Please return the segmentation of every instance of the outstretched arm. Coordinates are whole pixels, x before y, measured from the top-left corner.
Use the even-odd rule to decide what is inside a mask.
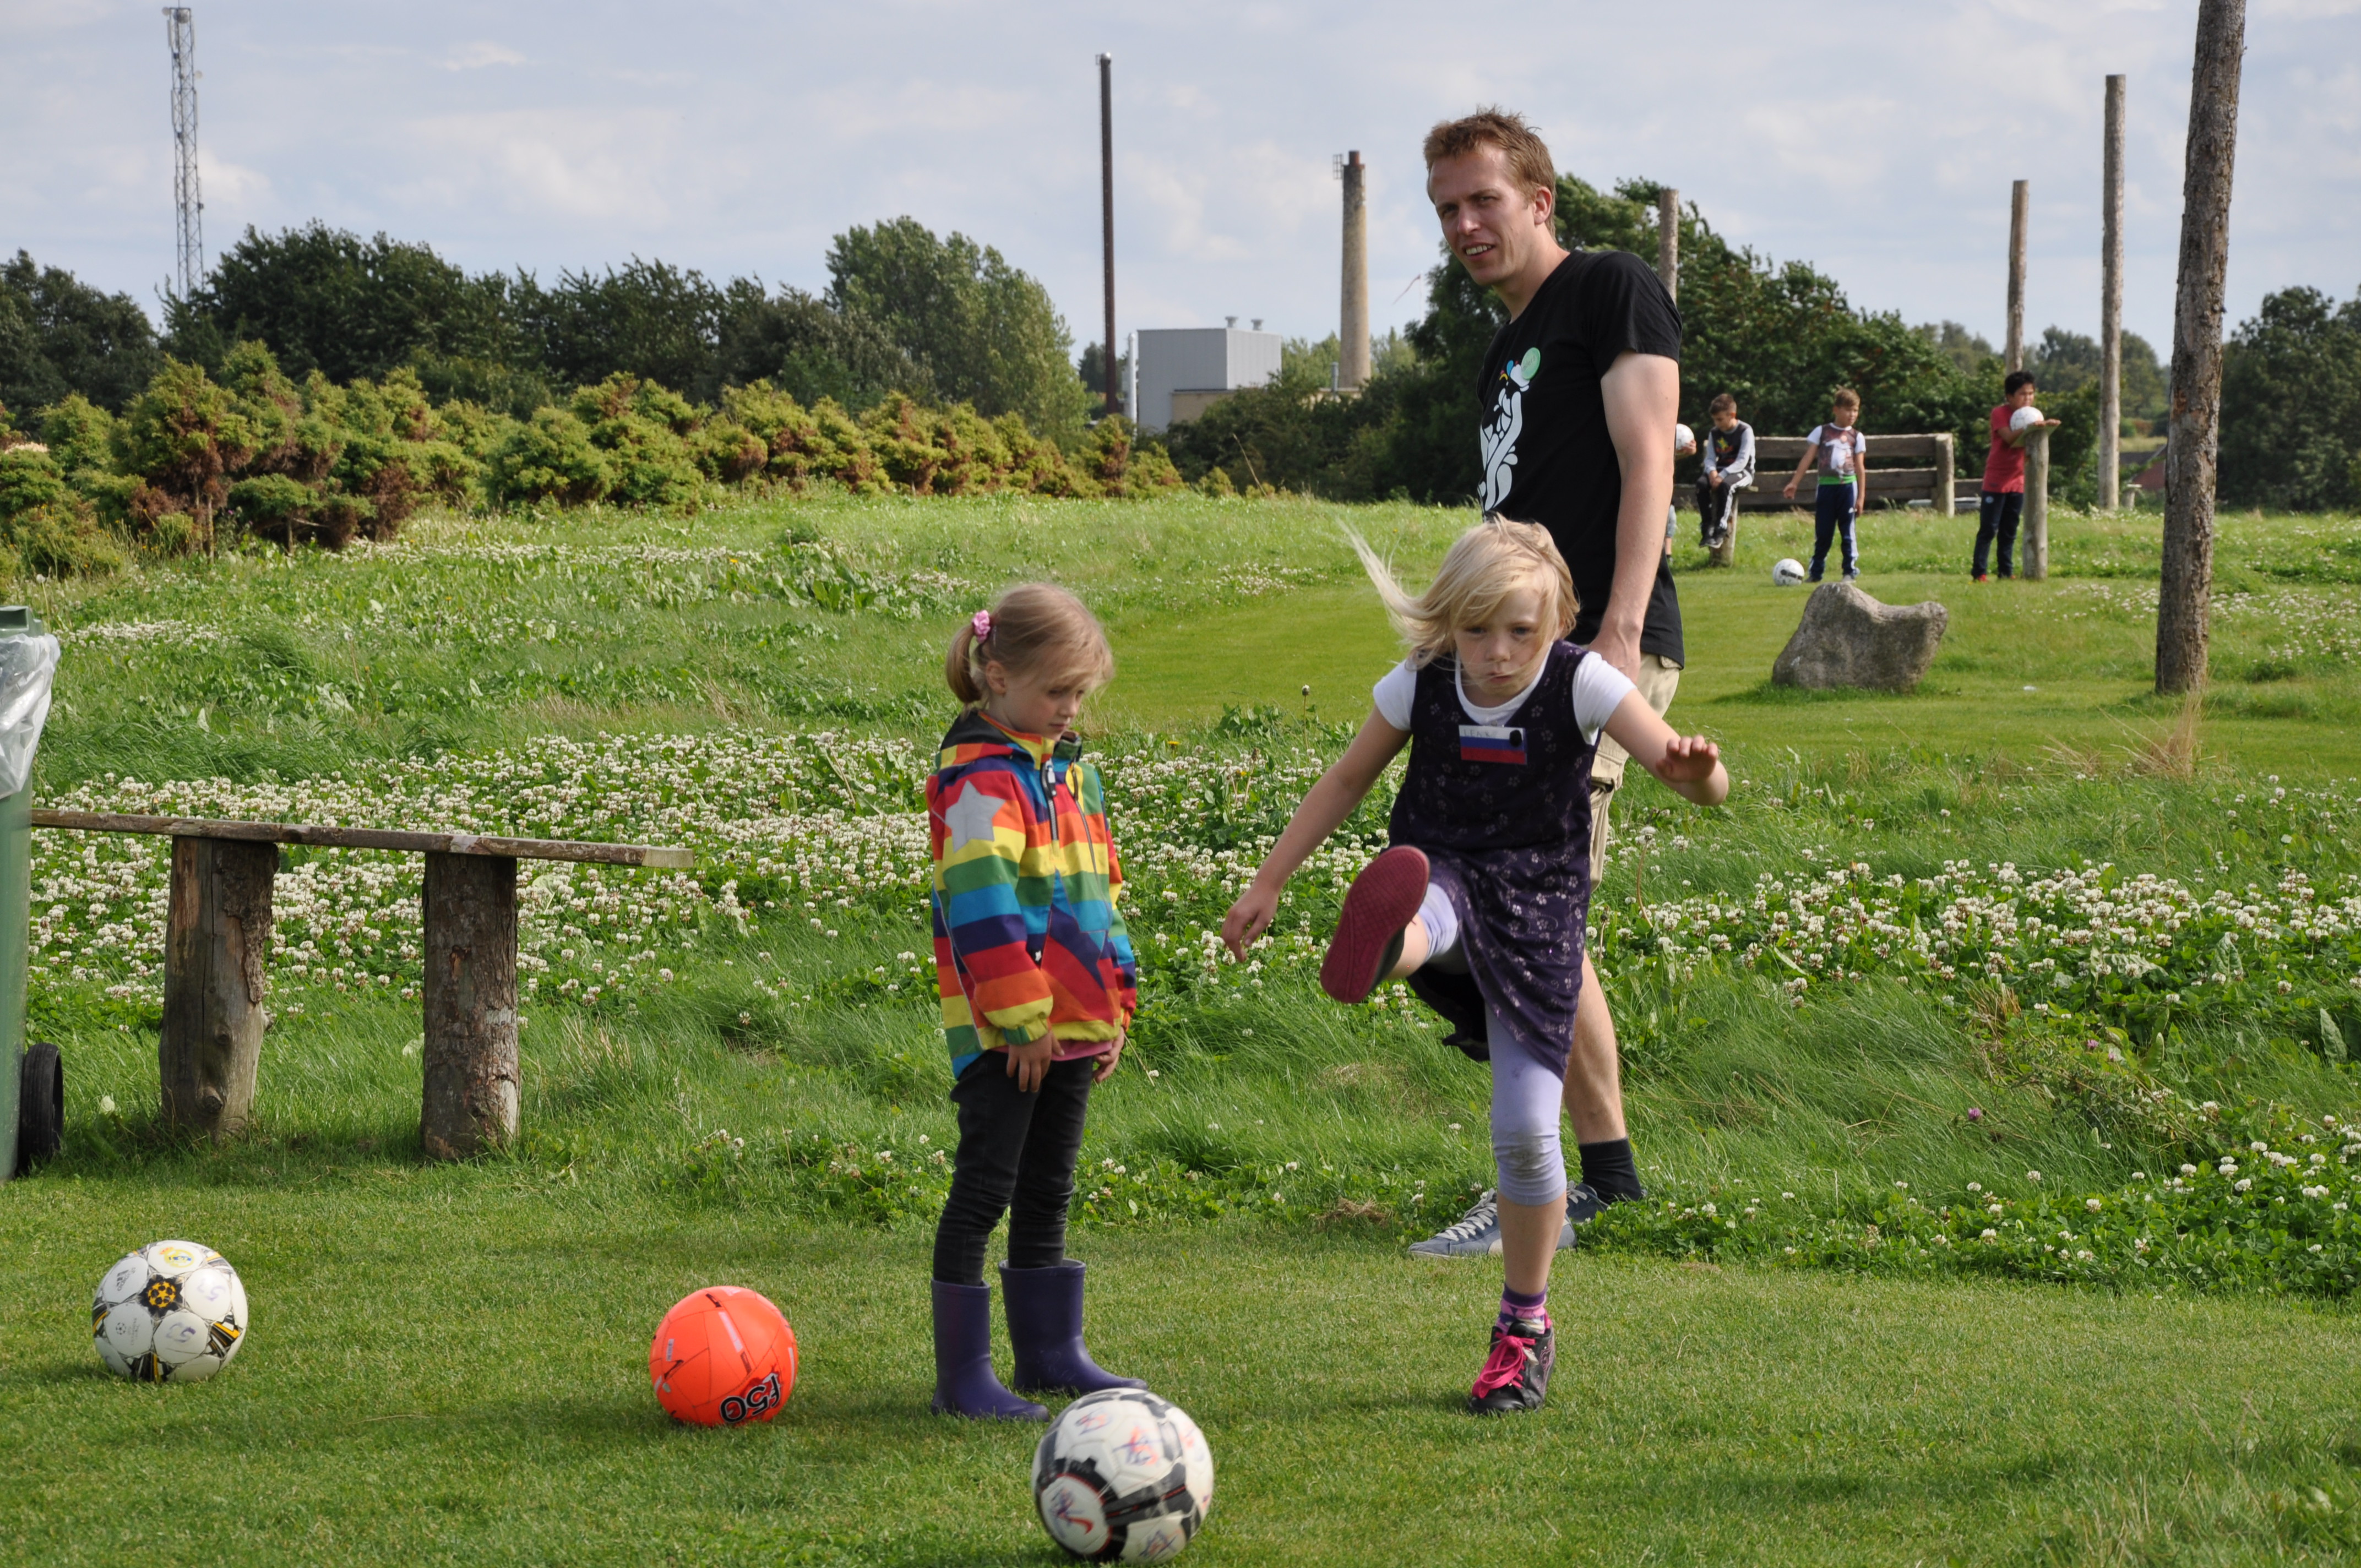
[[[1702,736],[1680,737],[1636,690],[1626,694],[1606,723],[1605,731],[1627,751],[1632,759],[1669,787],[1698,805],[1718,805],[1727,797],[1730,785],[1715,743]]]
[[[1353,813],[1410,737],[1373,710],[1346,751],[1309,791],[1250,884],[1228,911],[1221,935],[1234,956],[1243,960],[1246,948],[1262,935],[1275,916],[1279,896],[1292,872]]]

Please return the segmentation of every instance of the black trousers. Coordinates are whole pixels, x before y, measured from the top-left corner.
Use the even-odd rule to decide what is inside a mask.
[[[1020,1093],[1002,1052],[985,1052],[963,1072],[950,1092],[959,1113],[960,1138],[951,1189],[937,1230],[933,1278],[961,1285],[982,1285],[988,1238],[1005,1212],[1011,1221],[1006,1260],[1013,1268],[1049,1267],[1063,1262],[1066,1226],[1096,1058],[1051,1063],[1038,1091]]]
[[[1848,576],[1858,571],[1859,554],[1856,529],[1858,511],[1855,505],[1856,484],[1822,485],[1817,489],[1815,515],[1815,549],[1808,577],[1813,582],[1821,581],[1830,548],[1839,532],[1842,539],[1842,569]]]
[[[1986,576],[1991,548],[1997,539],[1998,576],[2004,579],[2013,576],[2013,553],[2020,521],[2024,493],[1982,491],[1980,498],[1980,523],[1973,554],[1972,573],[1977,576]]]
[[[1728,485],[1717,486],[1702,477],[1695,486],[1695,499],[1700,520],[1700,546],[1710,549],[1728,530],[1730,518],[1735,513],[1737,488]]]

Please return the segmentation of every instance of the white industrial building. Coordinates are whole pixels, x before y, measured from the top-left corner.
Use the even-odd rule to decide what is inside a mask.
[[[1276,378],[1281,367],[1282,336],[1276,333],[1229,327],[1136,331],[1131,337],[1131,383],[1126,403],[1142,431],[1159,433],[1175,423],[1191,421],[1213,402],[1239,389],[1263,385]]]

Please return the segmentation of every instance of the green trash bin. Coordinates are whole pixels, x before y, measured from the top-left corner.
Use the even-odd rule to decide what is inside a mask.
[[[28,968],[31,768],[42,725],[46,719],[60,647],[29,608],[0,606],[0,1181],[19,1173],[22,1162],[47,1157],[56,1151],[62,1099],[60,1063],[55,1047],[41,1045],[27,1052],[24,1039]]]

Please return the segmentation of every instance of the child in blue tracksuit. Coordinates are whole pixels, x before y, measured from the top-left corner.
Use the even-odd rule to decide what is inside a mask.
[[[1809,581],[1820,582],[1834,537],[1841,531],[1843,576],[1850,581],[1860,576],[1856,521],[1866,498],[1865,437],[1855,428],[1861,407],[1859,395],[1850,389],[1839,389],[1833,397],[1830,419],[1809,433],[1806,450],[1782,493],[1792,499],[1804,475],[1817,460],[1819,469],[1815,514],[1815,550],[1809,571]]]

